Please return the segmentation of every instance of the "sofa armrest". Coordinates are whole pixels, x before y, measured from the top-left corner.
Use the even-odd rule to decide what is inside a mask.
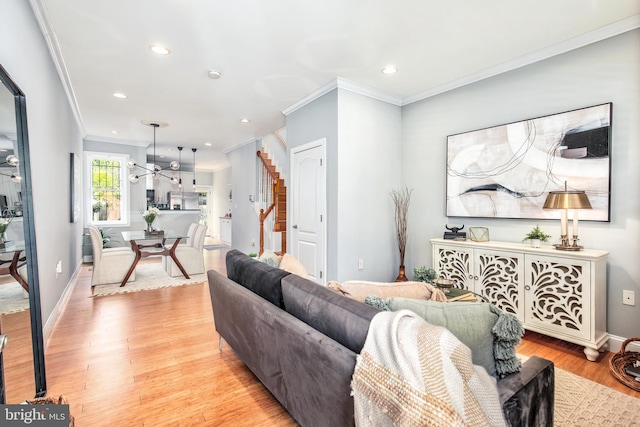
[[[554,401],[554,367],[553,362],[533,355],[522,366],[521,372],[512,374],[498,381],[498,388],[504,415],[508,425],[513,426],[528,426],[553,425]]]

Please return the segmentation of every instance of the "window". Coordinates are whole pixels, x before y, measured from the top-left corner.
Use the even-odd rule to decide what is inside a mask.
[[[129,210],[127,170],[128,155],[87,152],[86,157],[85,169],[87,178],[85,182],[89,183],[87,200],[88,218],[87,223],[99,226],[128,225],[129,219]]]

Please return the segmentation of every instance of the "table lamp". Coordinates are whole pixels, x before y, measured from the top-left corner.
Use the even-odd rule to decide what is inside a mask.
[[[584,247],[578,245],[578,209],[590,209],[592,208],[588,198],[584,191],[573,190],[571,191],[567,190],[567,183],[565,180],[565,187],[564,191],[551,191],[548,195],[542,209],[561,209],[561,235],[560,244],[554,245],[556,249],[560,250],[579,251]],[[568,223],[568,210],[573,208],[573,220],[572,243],[569,242]]]

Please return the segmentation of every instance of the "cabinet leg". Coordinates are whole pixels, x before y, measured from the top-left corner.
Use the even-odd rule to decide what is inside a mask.
[[[585,347],[583,351],[589,361],[595,362],[600,354],[598,350],[589,347]]]

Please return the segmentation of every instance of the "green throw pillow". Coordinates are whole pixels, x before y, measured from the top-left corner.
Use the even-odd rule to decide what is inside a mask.
[[[456,336],[459,340],[470,348],[472,352],[473,364],[484,367],[490,375],[501,378],[511,373],[520,371],[521,364],[519,360],[515,358],[515,347],[520,341],[523,331],[521,323],[513,316],[502,312],[491,304],[472,302],[462,302],[448,303],[393,297],[386,300],[388,307],[393,311],[404,309],[411,310],[431,324],[445,327]]]

